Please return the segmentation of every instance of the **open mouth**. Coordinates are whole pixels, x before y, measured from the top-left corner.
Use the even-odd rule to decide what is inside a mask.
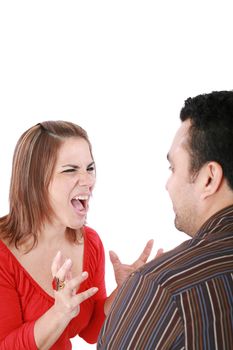
[[[88,207],[88,202],[89,196],[87,195],[79,195],[75,197],[71,200],[71,202],[72,204],[75,209],[79,211],[87,211]]]

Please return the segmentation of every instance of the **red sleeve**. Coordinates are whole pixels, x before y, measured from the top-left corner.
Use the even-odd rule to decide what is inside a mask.
[[[79,335],[81,337],[86,341],[91,344],[96,343],[99,333],[105,319],[104,309],[104,305],[106,298],[105,273],[105,255],[103,245],[101,240],[97,233],[93,230],[89,228],[86,228],[86,232],[88,240],[88,261],[90,281],[92,286],[98,287],[98,291],[94,297],[94,307],[93,311],[92,316],[88,325]]]
[[[1,261],[0,268],[0,350],[37,350],[34,338],[34,321],[32,322],[23,323],[21,310],[20,305],[19,297],[17,292],[17,288],[14,277],[12,272],[11,263],[5,254],[2,254],[0,249],[0,257]]]

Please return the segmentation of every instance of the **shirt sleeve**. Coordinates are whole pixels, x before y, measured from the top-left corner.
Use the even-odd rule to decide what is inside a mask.
[[[90,280],[91,286],[95,286],[98,287],[98,292],[93,296],[94,301],[94,305],[92,315],[87,327],[81,332],[80,332],[79,336],[89,343],[93,344],[97,342],[98,335],[103,324],[105,319],[104,308],[105,301],[107,297],[106,295],[105,276],[105,255],[104,248],[102,242],[100,238],[96,232],[92,230],[92,237],[90,246],[89,259],[89,266],[90,270],[88,271],[90,276]]]
[[[15,283],[11,275],[4,268],[0,266],[0,350],[37,350],[34,338],[34,325],[35,321],[24,323],[23,322],[19,299]]]
[[[148,277],[143,276],[139,271],[130,276],[119,292],[114,302],[111,310],[101,330],[97,347],[98,350],[107,350],[125,349],[129,350],[142,349],[146,350],[155,349],[159,350],[168,349],[180,338],[183,328],[182,322],[175,302],[167,290]]]

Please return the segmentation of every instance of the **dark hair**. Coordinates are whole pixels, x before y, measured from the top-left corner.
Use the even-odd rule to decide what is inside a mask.
[[[34,240],[32,247],[37,243],[37,235],[46,220],[50,221],[51,215],[53,213],[48,196],[48,187],[52,177],[54,168],[57,158],[58,150],[66,138],[73,137],[83,138],[88,142],[92,156],[91,145],[85,130],[79,126],[73,123],[65,121],[46,121],[36,125],[25,131],[19,139],[15,148],[13,159],[9,199],[10,209],[8,214],[0,219],[0,234],[2,238],[6,238],[10,244],[14,243],[16,247],[21,243],[25,242],[29,237],[33,236]],[[76,232],[70,228],[67,228],[68,236],[76,241]]]
[[[231,189],[233,189],[233,91],[214,91],[207,94],[202,94],[192,98],[188,98],[185,102],[180,114],[181,122],[190,119],[191,125],[189,132],[189,139],[188,143],[191,159],[191,172],[198,172],[205,163],[209,161],[216,161],[221,165],[225,177]]]

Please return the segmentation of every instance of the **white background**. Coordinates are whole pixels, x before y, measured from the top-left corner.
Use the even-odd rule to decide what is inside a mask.
[[[165,185],[168,174],[166,156],[175,131],[179,125],[179,112],[185,98],[201,93],[224,89],[232,89],[232,12],[230,8],[231,1],[178,1],[171,0],[156,1],[120,0],[96,1],[4,0],[0,2],[0,179],[0,215],[6,214],[8,209],[8,195],[12,153],[17,140],[23,131],[40,121],[51,119],[63,119],[78,123],[87,130],[92,143],[97,167],[97,182],[87,223],[99,232],[106,250],[106,282],[109,293],[114,287],[114,280],[108,256],[108,249],[114,249],[125,263],[136,259],[148,239],[155,238],[154,256],[157,248],[170,249],[188,237],[176,231],[173,225],[174,217]],[[96,348],[77,338],[73,342],[75,350]]]

